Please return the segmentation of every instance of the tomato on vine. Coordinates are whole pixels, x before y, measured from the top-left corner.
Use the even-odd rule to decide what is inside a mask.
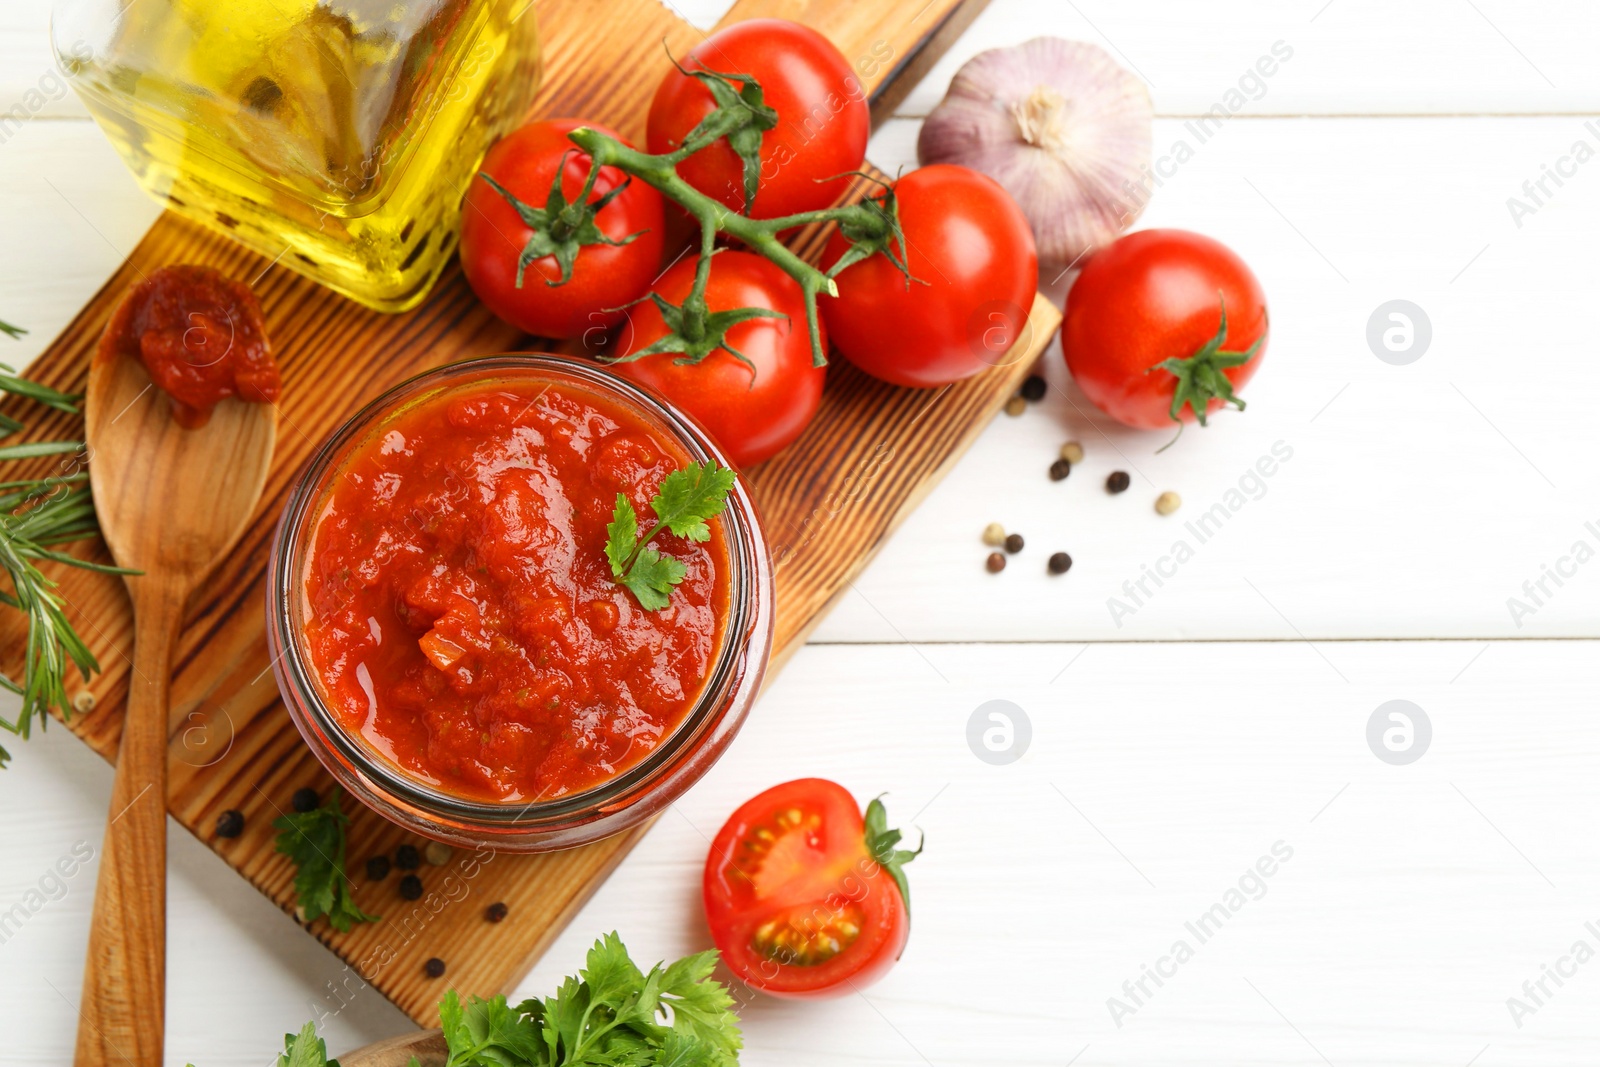
[[[644,293],[659,269],[663,245],[663,201],[659,191],[613,167],[591,168],[591,158],[568,141],[567,134],[583,125],[616,136],[606,128],[569,119],[533,122],[510,133],[492,147],[465,197],[460,244],[461,266],[476,295],[500,318],[538,337],[565,339],[617,321],[620,308]],[[574,209],[587,206],[587,215]]]
[[[817,298],[838,296],[839,284],[782,242],[780,235],[802,224],[834,222],[841,234],[835,269],[867,271],[880,258],[907,283],[906,242],[895,197],[887,191],[862,203],[834,206],[863,157],[869,120],[864,90],[837,49],[814,31],[782,19],[741,22],[708,38],[668,75],[651,107],[650,152],[638,152],[602,126],[574,121],[537,124],[492,149],[468,206],[462,258],[470,281],[495,311],[532,332],[567,337],[606,321],[619,308],[649,301],[632,314],[617,372],[652,386],[701,421],[740,465],[760,462],[796,438],[819,408],[828,340]],[[645,292],[661,247],[659,204],[643,193],[678,203],[699,227],[699,259],[674,266]],[[984,279],[966,277],[960,265],[943,264],[943,276],[962,279],[945,294],[958,302],[976,294],[1010,295],[1015,265],[994,259]],[[954,328],[963,340],[1015,333],[979,317],[967,307]],[[1016,210],[992,182],[968,220],[981,226],[997,220],[985,207],[991,191]],[[932,245],[944,202],[918,208]],[[958,241],[940,245],[938,255],[964,255],[971,251]],[[550,185],[540,208],[531,174]],[[905,182],[922,206],[924,177]],[[546,275],[548,293],[530,284],[535,268]],[[522,159],[528,174],[494,174]],[[1031,277],[1033,249],[1023,221],[1024,248]],[[929,319],[935,311],[912,302],[911,313]],[[719,237],[740,249],[719,251]],[[1000,218],[1003,243],[1010,218]],[[647,225],[636,218],[654,207]]]
[[[699,343],[683,343],[677,334],[683,327],[683,305],[691,300],[697,265],[691,258],[678,261],[652,288],[650,298],[630,311],[632,352],[617,353],[612,364],[615,373],[652,389],[698,420],[737,466],[748,466],[770,457],[798,437],[812,419],[821,400],[826,367],[814,366],[802,293],[796,282],[769,260],[747,252],[724,250],[712,257],[704,297],[706,318]]]
[[[882,251],[857,259],[869,249],[852,250],[853,235],[843,223],[827,243],[822,262],[834,273],[839,295],[818,302],[834,346],[865,372],[894,384],[918,387],[941,386],[1002,363],[1024,333],[1037,286],[1037,256],[1030,225],[1015,202],[993,179],[965,167],[938,164],[917,169],[892,184],[892,203],[897,206],[900,235],[881,239]]]
[[[888,827],[884,804],[874,799],[863,814],[849,791],[825,779],[802,779],[778,785],[749,800],[733,813],[712,842],[703,877],[704,906],[714,941],[729,969],[750,986],[780,997],[825,997],[853,992],[885,975],[903,953],[910,932],[909,891],[904,866],[921,853],[900,848],[901,832]]]
[[[678,165],[678,172],[691,186],[732,209],[761,220],[828,207],[844,194],[851,172],[861,168],[871,127],[865,89],[838,48],[815,30],[788,20],[761,18],[736,23],[709,36],[684,57],[681,68],[668,73],[655,94],[648,118],[647,150],[661,156],[678,150],[721,104],[736,109],[765,108],[758,122],[692,154]],[[759,88],[752,94],[744,82],[740,94],[714,77],[696,77],[695,72],[750,77]]]

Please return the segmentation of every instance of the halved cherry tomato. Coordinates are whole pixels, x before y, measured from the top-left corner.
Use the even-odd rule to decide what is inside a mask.
[[[861,168],[871,127],[865,88],[837,47],[813,29],[785,19],[758,18],[738,22],[709,36],[682,58],[684,68],[753,76],[762,87],[764,103],[778,113],[778,126],[763,133],[760,152],[761,180],[751,217],[766,219],[827,207],[844,194],[850,172]],[[699,79],[670,70],[653,99],[648,120],[647,149],[656,155],[671,152],[717,106],[711,92]],[[725,140],[719,140],[677,165],[678,173],[693,187],[735,210],[744,211],[743,163]]]
[[[801,287],[773,262],[752,253],[723,249],[713,258],[705,298],[712,313],[753,306],[779,312],[787,318],[755,318],[730,327],[725,340],[748,360],[747,364],[720,347],[696,364],[680,364],[678,355],[664,352],[612,365],[615,373],[653,389],[700,421],[736,466],[742,467],[767,459],[794,440],[810,422],[820,404],[826,368],[814,366]],[[623,327],[618,331],[633,352],[646,348],[668,332],[657,306],[647,300],[628,311],[633,334]],[[696,260],[687,255],[666,272],[651,289],[670,303],[680,307],[693,288]]]
[[[882,803],[873,801],[864,817],[852,795],[841,786],[825,779],[800,779],[771,788],[742,805],[723,826],[712,845],[703,879],[705,908],[714,940],[730,970],[752,987],[783,997],[818,997],[850,993],[882,977],[900,957],[909,934],[909,913],[902,866],[917,854],[896,848],[901,835],[886,828]]]
[[[519,257],[533,232],[512,205],[481,177],[473,177],[464,202],[460,246],[462,268],[474,292],[499,318],[540,337],[566,339],[602,329],[621,317],[617,310],[644,293],[659,270],[663,246],[663,199],[658,191],[636,179],[595,215],[595,225],[606,238],[627,244],[590,243],[579,248],[569,279],[556,285],[562,270],[553,255],[535,259],[525,267],[520,288],[517,284]],[[544,209],[559,167],[563,193],[569,202],[580,195],[592,160],[567,139],[567,132],[584,125],[615,137],[619,136],[604,126],[571,118],[533,122],[509,133],[491,148],[480,169],[527,206]],[[592,204],[628,179],[619,169],[603,167],[588,200]]]

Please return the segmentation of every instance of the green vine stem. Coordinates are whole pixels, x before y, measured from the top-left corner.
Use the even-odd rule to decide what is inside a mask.
[[[830,276],[805,261],[781,242],[778,235],[794,228],[818,222],[836,222],[859,240],[885,247],[891,238],[900,239],[898,221],[891,193],[851,205],[805,212],[777,218],[757,220],[733,211],[693,187],[677,174],[676,165],[717,138],[696,135],[673,153],[656,155],[640,152],[592,128],[581,127],[570,132],[569,139],[591,156],[593,169],[610,165],[653,187],[685,209],[701,226],[701,250],[694,285],[683,306],[682,338],[691,346],[686,360],[697,363],[706,350],[720,346],[722,339],[705,335],[709,313],[704,300],[717,233],[726,234],[773,262],[797,282],[803,293],[814,364],[826,365],[826,354],[822,351],[816,299],[819,293],[837,296],[837,287]]]

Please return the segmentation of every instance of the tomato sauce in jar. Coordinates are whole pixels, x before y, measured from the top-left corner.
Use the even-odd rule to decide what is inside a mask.
[[[663,478],[693,461],[681,445],[610,399],[553,383],[493,381],[426,395],[387,418],[353,447],[332,475],[315,517],[304,569],[303,641],[326,704],[339,724],[408,775],[442,792],[479,802],[543,801],[582,792],[625,772],[647,757],[692,712],[723,645],[729,608],[728,551],[720,520],[711,521],[711,540],[698,544],[664,532],[651,543],[688,568],[665,610],[647,611],[612,576],[604,547],[617,495],[626,494],[647,530],[655,515],[649,504]]]

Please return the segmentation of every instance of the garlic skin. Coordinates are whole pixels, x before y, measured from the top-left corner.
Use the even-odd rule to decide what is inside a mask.
[[[1139,217],[1150,195],[1145,173],[1151,161],[1153,106],[1146,85],[1095,44],[1042,36],[1016,46],[982,52],[960,67],[940,105],[927,117],[918,138],[919,163],[953,163],[976,169],[994,179],[1013,196],[1031,223],[1041,261],[1065,266],[1114,238]]]

